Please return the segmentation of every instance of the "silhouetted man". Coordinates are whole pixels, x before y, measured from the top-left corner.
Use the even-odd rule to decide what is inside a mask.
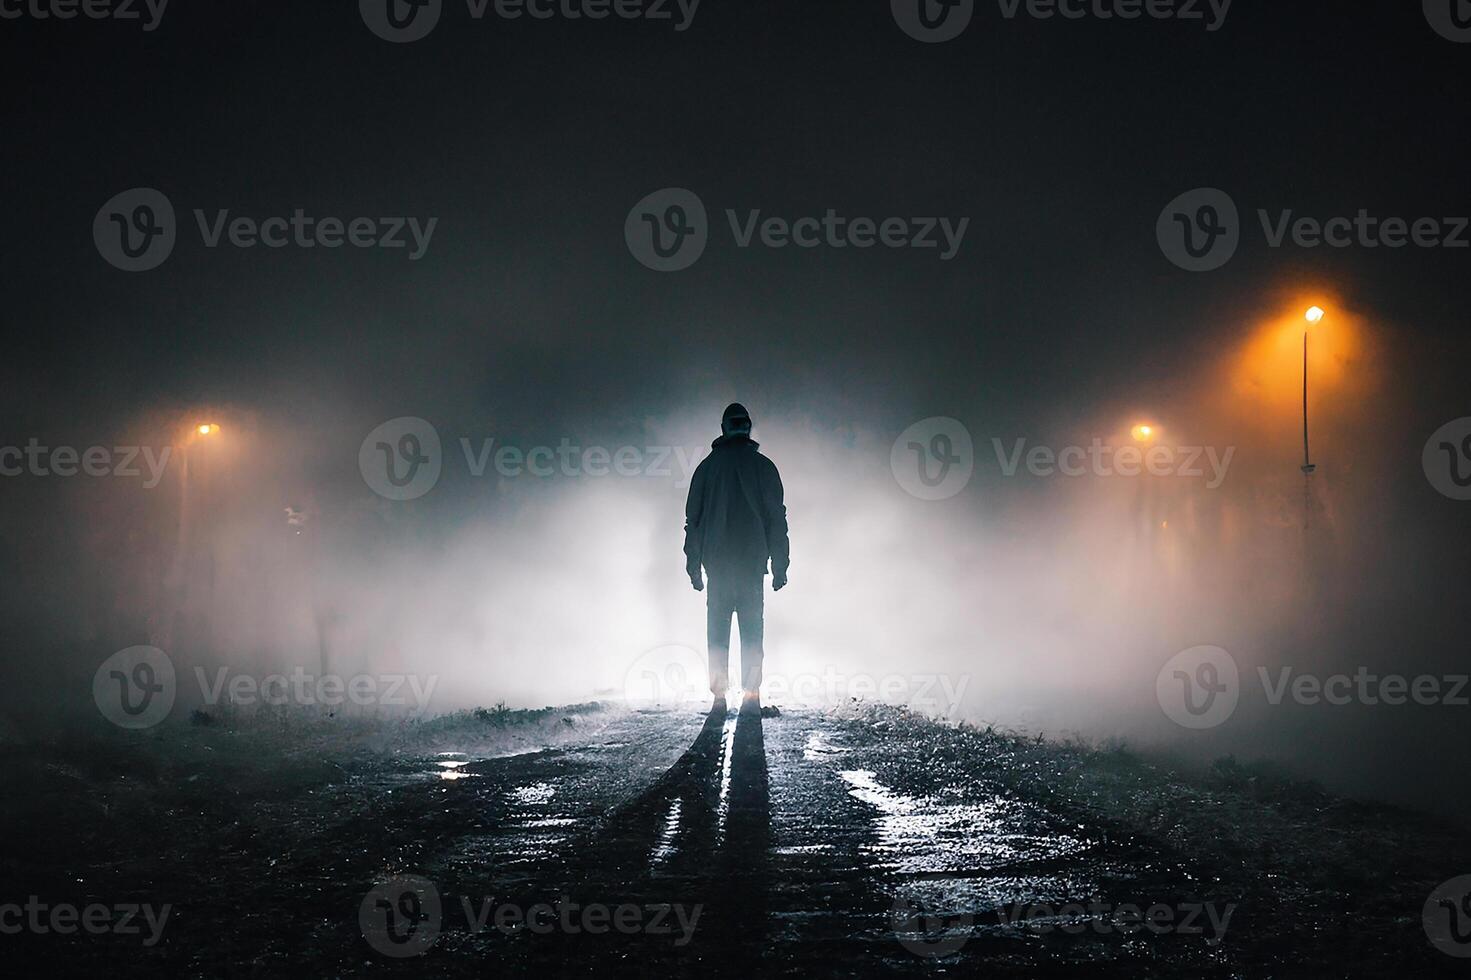
[[[738,618],[741,641],[743,708],[758,709],[763,657],[763,588],[769,560],[773,589],[779,591],[786,585],[789,562],[789,540],[782,485],[776,466],[758,451],[758,444],[750,438],[752,420],[744,407],[737,403],[727,406],[721,422],[722,436],[712,443],[712,451],[695,470],[687,499],[685,549],[688,575],[696,592],[704,588],[701,565],[710,578],[707,610],[710,686],[718,706],[725,699],[728,682],[728,662],[732,614]]]

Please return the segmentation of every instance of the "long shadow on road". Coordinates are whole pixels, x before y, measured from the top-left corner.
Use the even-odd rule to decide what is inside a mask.
[[[622,953],[629,965],[669,959],[707,974],[739,971],[756,965],[766,948],[771,874],[771,808],[762,719],[758,713],[729,715],[723,707],[708,714],[692,744],[660,778],[601,822],[568,865],[567,891],[612,908],[672,909],[663,925],[650,925],[656,913],[646,913],[640,921],[649,931],[625,935]],[[567,958],[606,960],[620,936],[549,935],[532,957],[550,966]],[[674,924],[673,934],[657,931]]]

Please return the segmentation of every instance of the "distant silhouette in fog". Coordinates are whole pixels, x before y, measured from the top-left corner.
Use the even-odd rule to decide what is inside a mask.
[[[745,407],[736,402],[727,407],[721,421],[722,434],[693,475],[686,506],[685,552],[689,577],[696,592],[705,588],[701,567],[709,580],[707,606],[710,688],[718,703],[726,697],[732,615],[739,618],[743,706],[758,709],[764,654],[763,581],[769,567],[774,591],[786,586],[789,561],[788,529],[781,481],[776,467],[751,439],[752,421]]]

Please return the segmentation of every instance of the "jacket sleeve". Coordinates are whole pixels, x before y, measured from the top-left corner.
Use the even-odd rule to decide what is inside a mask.
[[[700,575],[703,547],[703,529],[702,524],[705,480],[705,468],[703,464],[697,467],[692,478],[686,502],[686,514],[684,548],[687,572],[692,579]]]
[[[761,486],[761,500],[768,552],[770,556],[772,575],[783,576],[787,573],[790,562],[790,549],[786,508],[784,502],[784,489],[776,466],[768,459],[762,470]]]

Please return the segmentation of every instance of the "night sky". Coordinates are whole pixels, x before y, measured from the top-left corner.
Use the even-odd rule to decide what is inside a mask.
[[[371,35],[351,3],[169,6],[155,31],[121,22],[5,20],[7,277],[8,417],[44,426],[60,403],[110,416],[145,399],[256,401],[319,385],[415,405],[486,406],[531,414],[637,413],[642,384],[685,392],[717,373],[772,399],[839,378],[851,403],[898,400],[1022,416],[1059,400],[1167,379],[1181,360],[1202,357],[1273,289],[1323,282],[1396,324],[1428,358],[1423,383],[1448,386],[1464,375],[1464,254],[1453,250],[1267,249],[1254,217],[1256,207],[1307,214],[1451,215],[1466,212],[1464,83],[1468,50],[1435,35],[1416,5],[1234,4],[1216,32],[1204,22],[1006,19],[989,3],[956,41],[921,45],[901,33],[885,3],[704,3],[683,33],[671,22],[471,19],[463,3],[451,3],[428,39],[396,46]],[[97,258],[89,233],[93,213],[112,195],[132,186],[159,187],[180,210],[230,208],[233,214],[416,215],[441,219],[428,255],[414,264],[401,252],[203,249],[189,217],[175,255],[152,275],[121,275]],[[960,255],[945,263],[929,252],[736,249],[724,224],[725,207],[775,214],[947,215],[972,219]],[[718,219],[708,255],[685,275],[649,275],[627,255],[620,232],[633,202],[665,185],[695,189]],[[1250,220],[1249,238],[1224,270],[1191,276],[1163,261],[1151,232],[1160,207],[1196,185],[1226,188]]]

